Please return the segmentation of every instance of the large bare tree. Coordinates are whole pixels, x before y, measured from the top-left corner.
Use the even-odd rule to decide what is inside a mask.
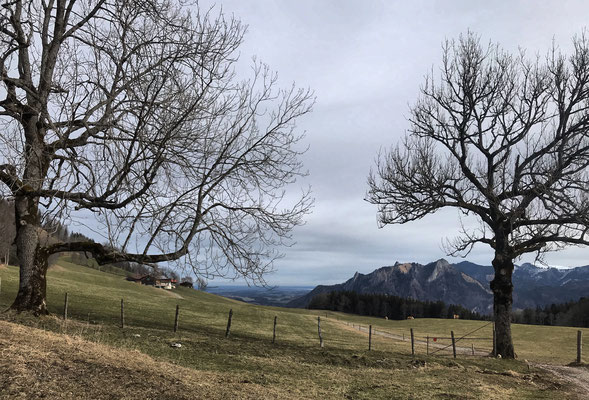
[[[511,337],[510,316],[512,301],[514,260],[525,253],[534,252],[540,257],[547,251],[560,249],[568,245],[587,245],[589,224],[589,43],[585,36],[575,37],[571,56],[565,56],[554,46],[547,56],[528,59],[523,52],[513,55],[492,44],[485,47],[474,33],[468,33],[457,40],[446,42],[443,48],[443,61],[439,73],[427,77],[419,99],[411,109],[409,130],[403,142],[378,157],[376,170],[369,177],[368,201],[378,206],[378,220],[381,225],[411,222],[445,207],[456,207],[465,214],[475,216],[480,223],[476,229],[463,228],[462,236],[448,242],[450,255],[466,255],[477,242],[489,245],[494,251],[493,264],[495,275],[490,285],[494,295],[494,314],[497,338],[497,353],[504,357],[513,358],[515,354]]]
[[[311,207],[308,191],[286,196],[285,188],[304,173],[298,157],[304,149],[295,130],[295,119],[309,112],[314,98],[307,89],[276,89],[276,75],[254,60],[250,79],[241,81],[235,75],[236,50],[242,41],[245,28],[238,20],[176,0],[48,0],[28,1],[16,0],[3,3],[0,13],[0,122],[2,129],[0,145],[0,177],[2,194],[14,199],[20,276],[19,291],[12,308],[41,314],[47,312],[45,296],[47,259],[52,253],[89,251],[100,264],[129,261],[150,265],[177,260],[193,267],[197,275],[242,276],[257,282],[271,269],[279,245],[289,242],[289,234]],[[39,230],[43,214],[66,221],[92,220],[89,226],[102,234],[105,240],[49,244]]]

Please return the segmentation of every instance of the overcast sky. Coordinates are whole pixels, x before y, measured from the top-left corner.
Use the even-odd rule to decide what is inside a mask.
[[[427,72],[440,66],[442,42],[470,30],[480,34],[483,41],[493,40],[512,52],[522,47],[530,54],[544,54],[554,40],[564,50],[569,49],[572,36],[580,33],[588,23],[589,3],[582,1],[382,1],[257,0],[200,1],[201,7],[221,6],[226,14],[232,14],[250,27],[240,50],[243,66],[255,55],[278,73],[281,85],[288,86],[294,81],[299,86],[312,88],[318,98],[312,114],[299,120],[299,128],[307,132],[306,143],[311,147],[303,159],[310,175],[300,186],[311,185],[316,199],[315,207],[306,224],[295,232],[296,246],[285,250],[286,256],[276,264],[277,272],[268,277],[268,283],[278,285],[311,285],[343,282],[356,271],[367,273],[381,266],[391,265],[396,261],[426,263],[444,257],[452,262],[461,260],[446,257],[441,247],[444,238],[451,238],[458,234],[458,213],[453,210],[443,211],[414,223],[376,228],[376,207],[365,202],[366,178],[380,148],[387,148],[398,141],[408,128],[407,115]],[[576,266],[589,264],[589,249],[574,248],[549,255],[546,261],[557,266]],[[468,257],[469,261],[489,265],[493,255],[487,247],[476,247]],[[533,261],[533,256],[520,261]]]

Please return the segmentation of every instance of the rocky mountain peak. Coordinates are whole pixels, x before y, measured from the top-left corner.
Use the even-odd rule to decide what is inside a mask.
[[[408,274],[411,269],[412,269],[414,265],[411,263],[404,263],[402,264],[397,262],[393,268],[391,268],[391,272],[398,271],[404,274]]]
[[[438,259],[435,264],[431,274],[426,281],[430,282],[434,281],[445,273],[453,269],[449,263],[444,259]]]
[[[332,291],[353,291],[357,293],[380,293],[426,301],[434,301],[441,300],[448,304],[459,304],[469,309],[483,313],[490,313],[492,309],[492,293],[489,289],[489,282],[493,279],[494,271],[492,266],[475,264],[465,261],[455,264],[450,264],[443,258],[425,265],[414,263],[396,263],[392,266],[381,267],[366,275],[356,272],[352,278],[341,284],[326,286],[319,286],[306,295],[291,302],[291,306],[305,307],[314,295]],[[566,301],[575,301],[589,293],[589,266],[579,267],[567,270],[561,270],[554,268],[542,268],[527,263],[516,267],[513,277],[514,289],[514,309],[541,306],[553,303],[562,303]]]

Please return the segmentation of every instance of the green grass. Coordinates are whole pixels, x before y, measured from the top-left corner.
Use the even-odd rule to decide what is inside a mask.
[[[478,330],[457,343],[458,346],[470,347],[472,343],[477,348],[492,351],[492,325],[485,321],[438,319],[420,319],[396,321],[348,315],[337,313],[330,314],[348,322],[365,326],[372,324],[375,329],[399,335],[404,335],[408,343],[410,335],[410,329],[414,328],[414,335],[421,340],[425,340],[426,337],[449,338],[452,330],[457,339],[476,330]],[[547,326],[516,324],[512,324],[512,337],[518,358],[538,362],[564,365],[576,360],[577,331],[582,330],[584,339],[589,337],[589,329],[585,328]],[[438,339],[437,343],[450,344],[450,339]],[[417,346],[417,352],[425,352],[425,346],[421,344]],[[469,340],[474,337],[478,339]]]
[[[426,356],[424,346],[417,345],[417,361],[411,357],[409,340],[405,342],[374,336],[373,351],[367,351],[367,335],[353,330],[347,323],[372,325],[377,329],[408,336],[411,327],[418,336],[448,336],[453,329],[457,337],[485,324],[478,321],[426,319],[407,321],[388,321],[343,314],[322,312],[251,305],[186,288],[179,288],[170,292],[125,281],[121,275],[110,274],[62,261],[48,272],[48,305],[50,312],[58,316],[62,315],[65,291],[69,296],[69,315],[72,320],[65,323],[57,317],[34,318],[26,315],[2,314],[1,318],[53,331],[81,336],[86,339],[113,346],[137,350],[158,359],[201,370],[236,374],[244,377],[245,381],[287,389],[294,397],[362,398],[552,398],[558,389],[560,398],[575,398],[539,371],[529,371],[525,362],[461,356],[454,362],[447,352],[437,356]],[[574,360],[576,329],[514,325],[513,332],[516,351],[520,358],[564,364]],[[0,309],[8,308],[16,293],[18,274],[16,266],[0,269],[1,280]],[[317,315],[322,315],[322,332],[326,347],[320,349],[317,333]],[[125,329],[119,329],[120,299],[125,299]],[[234,310],[230,339],[224,337],[229,309]],[[179,332],[172,332],[176,304],[180,307]],[[274,315],[278,317],[277,344],[271,344]],[[476,333],[477,337],[491,337],[491,328],[487,327]],[[170,342],[182,342],[182,349],[171,349]],[[490,338],[483,347],[490,349]]]

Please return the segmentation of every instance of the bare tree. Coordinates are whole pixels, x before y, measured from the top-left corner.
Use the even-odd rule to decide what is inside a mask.
[[[493,292],[498,354],[508,358],[514,357],[510,326],[513,261],[524,253],[535,252],[540,259],[545,252],[560,249],[568,245],[587,245],[589,224],[589,43],[585,36],[575,38],[573,54],[567,58],[554,47],[545,58],[528,59],[523,52],[513,56],[495,45],[483,46],[476,35],[470,33],[445,44],[440,77],[428,76],[418,101],[411,109],[410,128],[404,141],[378,158],[376,170],[370,173],[367,200],[377,205],[379,225],[411,222],[445,207],[456,207],[465,214],[475,216],[480,223],[477,229],[463,229],[463,236],[448,242],[450,255],[466,255],[477,242],[493,247],[495,276],[490,285]]]
[[[197,289],[201,291],[206,291],[206,290],[208,286],[208,282],[205,278],[201,277],[198,277],[197,280]]]
[[[100,264],[128,261],[149,265],[176,260],[194,268],[196,274],[242,276],[258,282],[272,266],[277,246],[289,241],[289,233],[309,210],[311,201],[307,190],[296,197],[285,197],[285,188],[304,173],[299,160],[301,135],[295,132],[295,120],[310,111],[313,101],[311,91],[293,88],[276,90],[276,75],[254,60],[251,79],[239,82],[233,69],[245,28],[238,20],[171,0],[98,0],[81,2],[76,0],[14,1],[3,4],[0,14],[0,56],[1,78],[0,122],[3,128],[0,146],[0,190],[14,199],[20,276],[19,291],[12,308],[41,314],[47,312],[45,298],[47,259],[50,254],[71,251],[91,253]],[[90,226],[103,236],[105,245],[89,241],[49,244],[39,236],[40,212],[67,222],[92,216],[99,224]]]

